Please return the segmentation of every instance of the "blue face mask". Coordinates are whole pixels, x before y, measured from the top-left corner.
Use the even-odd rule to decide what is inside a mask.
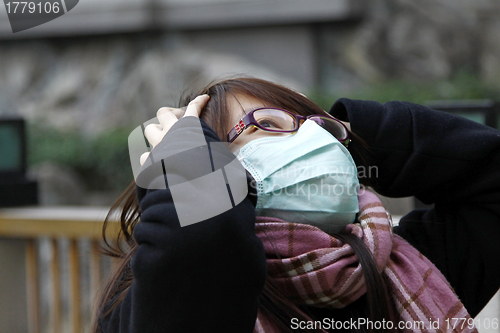
[[[359,190],[359,185],[356,166],[348,150],[332,135],[313,121],[307,119],[295,134],[285,136],[256,139],[243,146],[238,153],[237,157],[256,182],[258,196],[256,210],[257,215],[277,217],[289,222],[313,224],[327,232],[338,232],[347,224],[354,222],[356,214],[359,210],[357,194]]]

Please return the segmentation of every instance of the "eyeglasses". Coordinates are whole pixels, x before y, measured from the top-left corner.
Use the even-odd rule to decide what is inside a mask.
[[[248,127],[253,126],[265,131],[283,133],[292,133],[298,130],[303,121],[310,119],[325,129],[330,133],[340,142],[347,147],[350,141],[348,129],[342,122],[335,118],[327,115],[313,115],[305,116],[294,114],[284,109],[266,107],[256,109],[250,112],[237,123],[230,131],[227,136],[228,142],[231,143]]]

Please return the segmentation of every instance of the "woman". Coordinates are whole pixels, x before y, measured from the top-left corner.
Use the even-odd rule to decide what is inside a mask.
[[[288,332],[299,331],[322,332],[343,329],[347,331],[420,331],[410,321],[425,323],[427,329],[475,331],[471,321],[500,287],[500,248],[494,243],[500,234],[500,133],[493,129],[415,104],[395,102],[385,104],[341,99],[332,106],[330,114],[345,122],[340,124],[304,96],[284,87],[258,79],[233,79],[214,84],[200,92],[207,95],[186,98],[190,103],[182,119],[179,109],[160,109],[158,116],[161,126],[147,128],[146,137],[157,150],[174,148],[176,135],[191,131],[188,122],[199,116],[206,142],[232,141],[229,147],[246,168],[249,195],[231,209],[205,221],[184,227],[180,227],[170,190],[152,190],[131,186],[116,203],[123,202],[121,235],[129,245],[128,251],[112,250],[111,254],[122,258],[122,263],[105,289],[99,305],[95,332]],[[410,211],[392,231],[389,217],[372,194],[346,195],[346,202],[330,197],[336,202],[309,200],[284,208],[289,197],[263,190],[274,175],[258,169],[271,163],[284,167],[283,158],[300,165],[317,155],[332,169],[335,161],[358,166],[375,166],[378,172],[360,174],[359,181],[386,196],[399,197],[414,195],[424,202],[436,204],[434,209]],[[341,176],[346,188],[356,187],[356,180],[348,173]],[[346,323],[353,319],[365,319],[365,325],[349,324],[338,328],[332,322]],[[321,173],[305,178],[305,182],[327,178]],[[462,318],[467,324],[454,328],[452,318]],[[280,126],[269,121],[279,119],[278,113],[287,120]],[[307,143],[291,147],[286,143],[308,139]],[[344,217],[333,227],[327,218]],[[325,154],[333,146],[337,160]],[[273,149],[277,152],[276,159],[268,153]],[[398,322],[407,322],[407,327],[398,326]],[[182,167],[176,170],[182,177]],[[296,180],[296,176],[281,178]],[[388,321],[395,324],[382,327]],[[262,156],[271,156],[264,162]]]

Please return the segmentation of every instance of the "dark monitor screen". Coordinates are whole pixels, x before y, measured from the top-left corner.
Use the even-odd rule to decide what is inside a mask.
[[[23,119],[8,119],[0,118],[0,176],[3,177],[24,174],[26,165],[26,155],[24,123]]]

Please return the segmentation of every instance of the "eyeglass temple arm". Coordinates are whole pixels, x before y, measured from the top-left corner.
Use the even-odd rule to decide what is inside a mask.
[[[240,119],[238,123],[230,130],[227,136],[228,142],[230,143],[236,139],[243,131],[243,130],[247,128],[250,122],[247,116],[243,117],[245,118]]]

